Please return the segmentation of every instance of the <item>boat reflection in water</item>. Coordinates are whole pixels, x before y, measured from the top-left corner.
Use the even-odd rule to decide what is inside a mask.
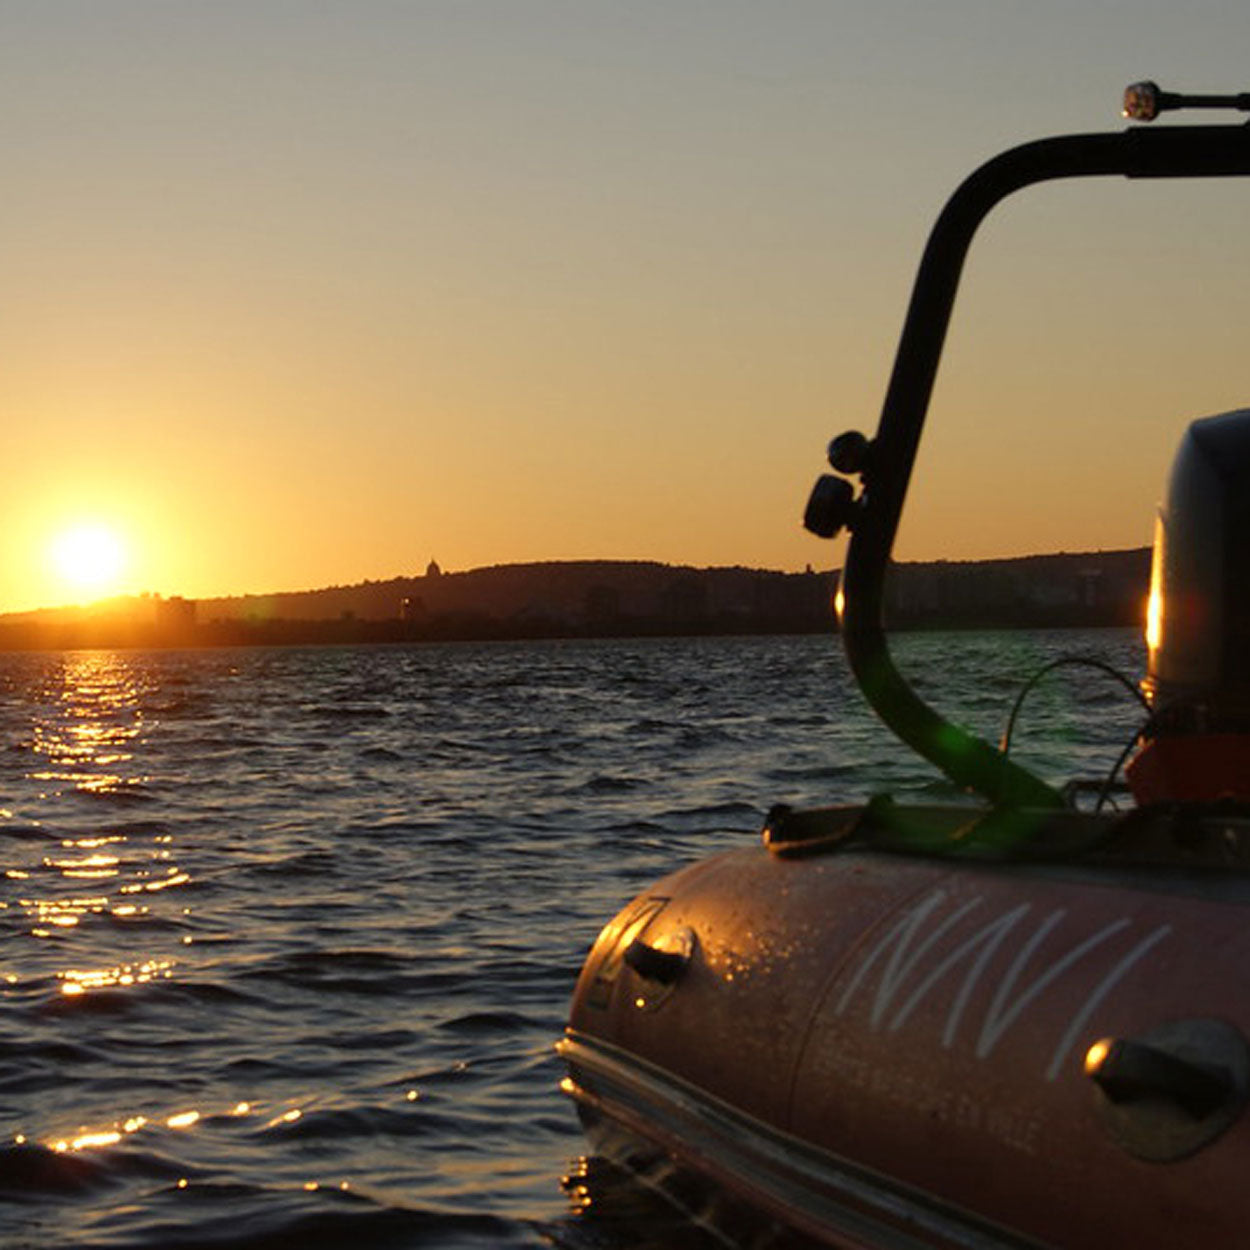
[[[1008,193],[1047,179],[1114,174],[1140,178],[1250,175],[1250,131],[1218,124],[1045,139],[1002,154],[967,178],[939,217],[921,265],[880,424],[872,441],[855,432],[835,439],[805,520],[821,536],[851,530],[838,607],[848,662],[867,699],[903,742],[976,797],[961,804],[908,805],[881,794],[859,806],[769,813],[761,844],[698,862],[645,889],[602,932],[583,968],[561,1049],[572,1095],[597,1149],[676,1198],[686,1183],[758,1213],[749,1241],[793,1234],[844,1247],[1095,1246],[1113,1239],[1142,1248],[1243,1245],[1249,1223],[1250,956],[1250,595],[1238,564],[1250,540],[1250,410],[1194,423],[1176,462],[1156,550],[1149,674],[1141,698],[1144,718],[1124,752],[1133,797],[1117,810],[1118,773],[1060,789],[1010,757],[1010,729],[998,748],[946,721],[921,700],[894,667],[880,622],[885,576],[965,253],[981,218]],[[1183,98],[1137,83],[1125,103],[1135,120],[1184,105],[1250,108],[1250,96]],[[1103,681],[1108,666],[1079,656],[1064,662],[1088,665]],[[1024,686],[1008,726],[1027,695],[1053,664]]]

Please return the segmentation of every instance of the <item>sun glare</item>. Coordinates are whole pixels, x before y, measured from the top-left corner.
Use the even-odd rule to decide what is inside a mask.
[[[124,547],[116,532],[106,526],[92,523],[76,526],[59,534],[50,545],[51,567],[62,583],[76,591],[104,595],[116,590],[125,562]]]

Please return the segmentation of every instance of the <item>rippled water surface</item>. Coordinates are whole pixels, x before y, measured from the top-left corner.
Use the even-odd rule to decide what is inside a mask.
[[[581,960],[600,926],[643,885],[693,857],[754,838],[769,804],[855,800],[876,789],[942,792],[930,768],[902,752],[863,706],[832,640],[807,637],[178,652],[88,652],[0,655],[0,838],[5,876],[0,906],[0,1242],[6,1246],[219,1247],[387,1246],[642,1247],[665,1236],[626,1217],[607,1223],[566,1194],[561,1177],[585,1170],[582,1139],[552,1052]],[[1143,658],[1131,633],[916,635],[897,642],[900,663],[942,710],[996,740],[1024,678],[1060,652],[1095,654],[1136,676]],[[1096,671],[1062,669],[1033,690],[1020,716],[1016,754],[1054,779],[1105,773],[1141,716],[1124,691]]]

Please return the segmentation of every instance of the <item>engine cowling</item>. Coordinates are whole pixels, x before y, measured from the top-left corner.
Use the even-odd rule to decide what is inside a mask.
[[[1193,421],[1183,438],[1172,469],[1166,501],[1157,519],[1147,620],[1148,670],[1143,687],[1153,711],[1150,730],[1127,773],[1137,802],[1250,799],[1250,408]]]

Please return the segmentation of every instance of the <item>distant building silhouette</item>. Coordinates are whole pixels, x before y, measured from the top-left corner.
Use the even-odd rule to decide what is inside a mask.
[[[742,567],[693,568],[650,561],[553,561],[446,572],[432,559],[425,574],[303,591],[195,600],[155,596],[111,601],[107,606],[0,615],[0,649],[155,645],[159,646],[413,641],[419,639],[649,635],[664,633],[787,633],[831,630],[830,573],[787,573]],[[1014,557],[999,560],[895,564],[883,594],[886,623],[890,628],[990,628],[1133,625],[1141,623],[1150,565],[1150,548]]]
[[[163,599],[157,596],[153,601],[155,625],[163,632],[178,631],[185,631],[193,628],[196,623],[196,602],[179,596]]]

